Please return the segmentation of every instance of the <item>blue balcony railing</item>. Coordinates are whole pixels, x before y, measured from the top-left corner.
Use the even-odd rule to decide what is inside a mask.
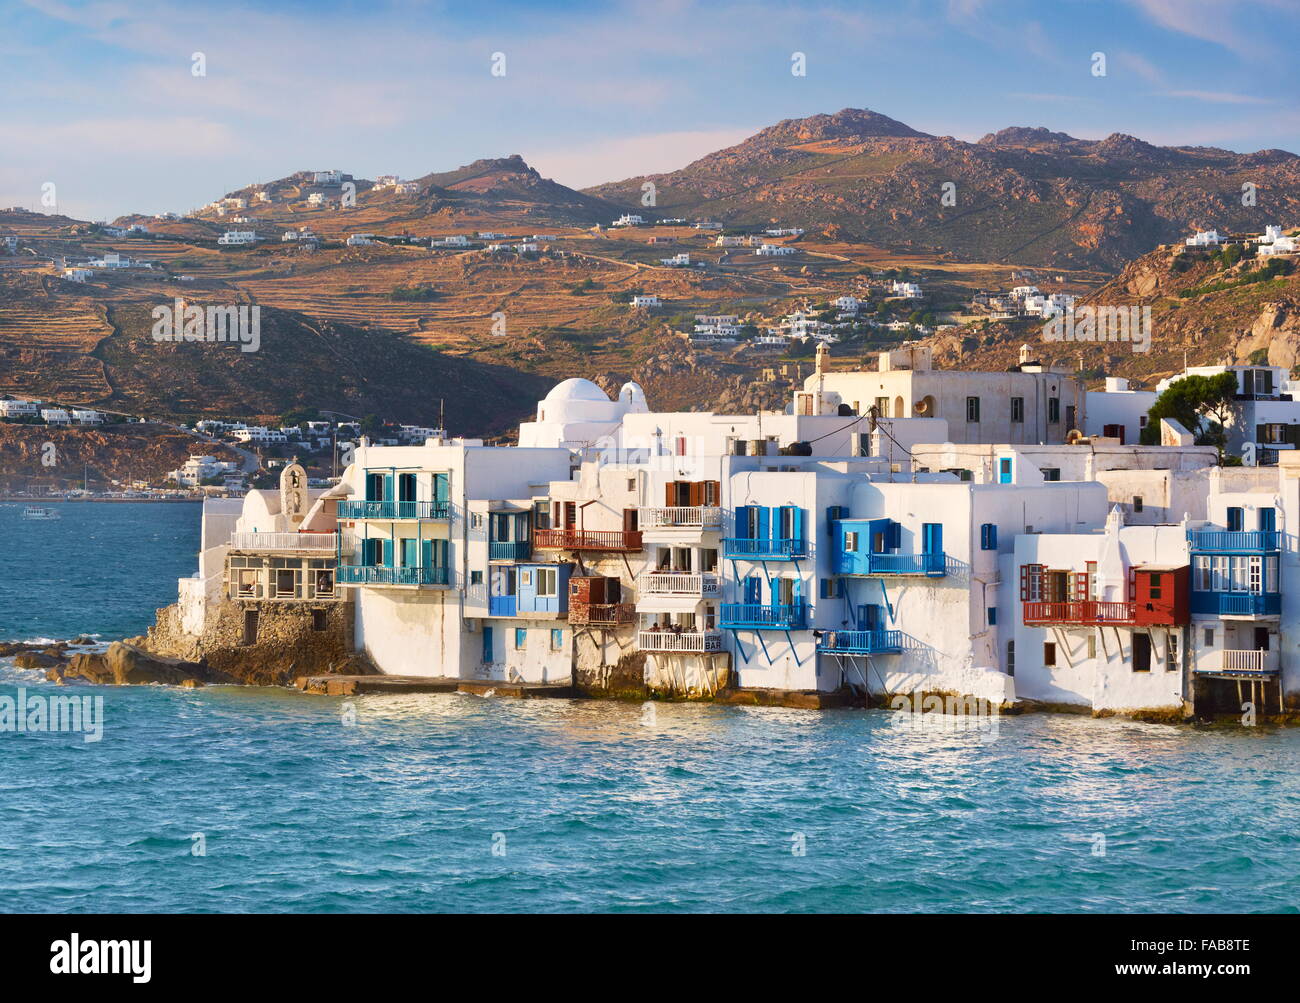
[[[729,558],[777,560],[798,558],[806,554],[805,540],[788,538],[723,538],[724,555]]]
[[[948,574],[948,559],[944,552],[913,554],[862,552],[841,552],[834,553],[832,563],[834,573],[840,575],[921,575],[932,577],[942,577]]]
[[[526,560],[531,556],[531,542],[525,541],[489,541],[489,559],[494,561],[503,560],[517,561]]]
[[[507,596],[489,596],[489,615],[497,617],[515,617],[517,613],[517,596],[511,595]]]
[[[1279,593],[1213,592],[1193,591],[1191,597],[1191,610],[1194,614],[1224,616],[1272,616],[1280,614],[1281,598]]]
[[[720,626],[727,628],[775,629],[805,629],[807,609],[803,602],[788,604],[720,604]]]
[[[819,651],[844,654],[868,654],[897,653],[903,650],[903,632],[898,630],[853,630],[849,631],[827,631],[819,641],[817,647]]]
[[[347,500],[338,502],[338,518],[343,519],[433,520],[447,520],[450,515],[450,503],[445,501]]]
[[[446,567],[419,567],[415,566],[399,567],[340,565],[337,569],[336,576],[338,584],[353,585],[401,585],[424,586],[447,586],[450,580],[450,569]]]
[[[1195,530],[1189,530],[1188,535],[1190,549],[1194,552],[1230,552],[1234,553],[1276,551],[1281,549],[1281,534],[1277,531],[1257,530],[1251,531]]]

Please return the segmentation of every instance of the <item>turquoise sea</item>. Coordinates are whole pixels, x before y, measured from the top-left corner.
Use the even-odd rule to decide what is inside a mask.
[[[438,696],[325,698],[278,690],[213,688],[195,691],[145,687],[76,689],[104,698],[104,738],[96,743],[68,733],[0,733],[0,911],[1230,911],[1296,911],[1300,898],[1300,733],[1292,730],[1172,727],[1067,716],[1003,717],[994,736],[905,724],[887,712],[786,710]],[[0,639],[66,638],[87,631],[106,638],[141,633],[193,564],[198,542],[197,505],[64,505],[58,523],[24,523],[18,506],[0,505]],[[54,693],[39,675],[0,662],[0,697]]]

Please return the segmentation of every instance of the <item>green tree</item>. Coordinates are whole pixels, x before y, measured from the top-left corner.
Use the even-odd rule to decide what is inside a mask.
[[[1222,464],[1225,441],[1224,426],[1236,409],[1235,397],[1238,380],[1233,372],[1213,376],[1191,375],[1175,380],[1158,397],[1148,413],[1148,423],[1141,433],[1141,443],[1148,445],[1160,444],[1160,419],[1169,418],[1177,421],[1193,434],[1198,445],[1215,445]]]

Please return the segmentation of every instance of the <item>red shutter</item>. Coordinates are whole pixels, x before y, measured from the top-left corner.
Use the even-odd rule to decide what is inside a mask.
[[[676,482],[667,482],[665,486],[665,503],[666,507],[675,507],[677,503],[676,486]]]

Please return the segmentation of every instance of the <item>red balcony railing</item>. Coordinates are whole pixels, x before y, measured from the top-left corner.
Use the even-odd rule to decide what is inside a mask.
[[[1077,601],[1055,602],[1027,601],[1023,607],[1023,619],[1025,624],[1132,624],[1136,619],[1136,602],[1107,602],[1088,600]]]
[[[533,544],[535,548],[546,549],[584,550],[626,552],[637,552],[643,550],[641,531],[600,531],[568,528],[570,529],[535,529]]]

